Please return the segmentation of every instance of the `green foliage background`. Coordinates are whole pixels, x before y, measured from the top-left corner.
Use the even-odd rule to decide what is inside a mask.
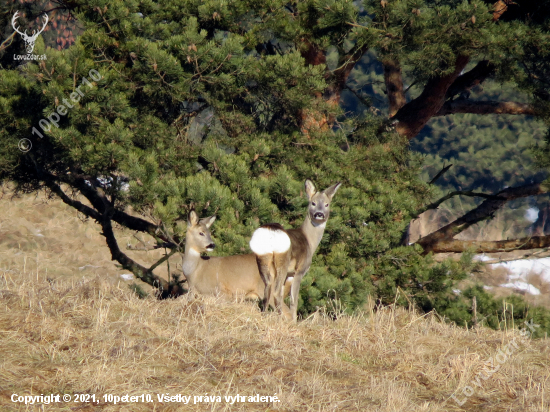
[[[543,180],[547,175],[546,166],[532,161],[536,146],[544,145],[547,128],[544,120],[528,116],[457,114],[432,119],[416,138],[411,141],[410,149],[423,155],[423,165],[420,178],[428,182],[447,165],[453,164],[452,168],[437,181],[435,195],[440,196],[455,190],[470,190],[478,192],[495,193],[505,188]],[[373,111],[381,116],[387,116],[388,107],[384,92],[383,68],[374,53],[367,53],[353,72],[348,85],[350,90],[343,97],[343,108],[352,116],[372,115]],[[469,98],[481,101],[529,101],[528,96],[512,84],[501,85],[488,79],[484,84],[473,89]],[[545,196],[539,198],[512,202],[504,208],[508,219],[525,228],[524,237],[531,223],[523,217],[528,207],[543,208],[549,199]],[[480,199],[462,197],[448,200],[443,206],[457,216],[480,203]],[[417,96],[420,91],[412,84],[407,95],[409,101]],[[540,152],[540,160],[546,156]],[[467,70],[475,65],[470,64]],[[410,80],[406,86],[411,86]]]

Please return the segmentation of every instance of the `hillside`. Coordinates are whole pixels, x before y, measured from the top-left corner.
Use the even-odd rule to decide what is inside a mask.
[[[435,314],[421,315],[412,311],[388,307],[374,312],[372,303],[356,316],[343,315],[333,320],[319,312],[296,325],[286,323],[273,314],[261,314],[254,303],[227,302],[218,298],[185,296],[175,300],[158,301],[151,297],[139,299],[119,276],[124,273],[111,262],[102,238],[93,221],[82,225],[75,213],[65,214],[64,204],[32,196],[11,200],[6,195],[0,202],[0,410],[29,410],[24,404],[11,402],[11,395],[96,394],[97,404],[76,403],[43,405],[47,411],[68,410],[150,410],[163,411],[190,410],[327,411],[331,410],[405,411],[500,410],[544,411],[550,407],[548,372],[550,364],[550,340],[523,341],[517,330],[494,331],[483,327],[469,330],[442,322]],[[150,394],[154,402],[115,404],[102,396],[114,396]],[[276,396],[281,402],[226,402],[224,396],[245,395]],[[190,404],[157,401],[162,394],[191,396]],[[220,397],[220,402],[193,402],[193,396]],[[129,241],[138,242],[129,233],[124,235]],[[452,397],[465,403],[460,407]],[[493,358],[494,366],[484,363]],[[487,379],[479,379],[483,370]]]

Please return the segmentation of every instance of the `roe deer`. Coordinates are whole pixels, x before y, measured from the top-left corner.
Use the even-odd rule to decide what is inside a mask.
[[[267,304],[273,301],[277,311],[285,311],[283,287],[286,280],[292,278],[290,316],[295,322],[297,318],[298,297],[301,280],[311,265],[313,256],[322,238],[330,211],[330,202],[341,184],[340,182],[319,193],[313,184],[308,178],[305,182],[305,189],[309,202],[305,220],[300,228],[285,230],[280,224],[273,224],[263,225],[254,232],[250,242],[250,247],[255,254],[260,274],[265,284],[264,301],[263,309],[266,310]]]
[[[205,295],[222,294],[228,296],[242,295],[246,298],[263,300],[265,287],[259,272],[255,254],[238,255],[222,257],[215,257],[201,256],[201,253],[211,251],[216,247],[211,236],[210,228],[216,218],[215,216],[200,219],[193,209],[188,215],[185,249],[182,264],[183,271],[188,283],[189,289]],[[286,287],[286,295],[290,288],[289,283]]]

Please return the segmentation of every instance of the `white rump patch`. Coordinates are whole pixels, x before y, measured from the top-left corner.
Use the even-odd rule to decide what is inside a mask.
[[[250,241],[250,247],[253,252],[258,255],[263,255],[273,253],[283,253],[290,249],[291,243],[289,236],[283,231],[264,228],[259,228],[254,232]]]

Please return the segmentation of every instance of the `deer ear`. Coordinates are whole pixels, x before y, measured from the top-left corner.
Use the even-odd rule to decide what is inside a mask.
[[[324,192],[332,201],[332,198],[342,184],[343,183],[339,182],[334,185],[324,190]]]
[[[216,216],[212,216],[210,217],[204,218],[200,221],[204,223],[207,228],[211,228],[210,227],[214,222],[216,220]]]
[[[188,218],[188,227],[194,226],[198,224],[199,220],[199,218],[195,210],[191,210],[189,213]]]
[[[305,185],[305,190],[308,197],[308,200],[312,200],[311,199],[316,192],[316,190],[315,186],[311,180],[307,179],[306,178]]]

